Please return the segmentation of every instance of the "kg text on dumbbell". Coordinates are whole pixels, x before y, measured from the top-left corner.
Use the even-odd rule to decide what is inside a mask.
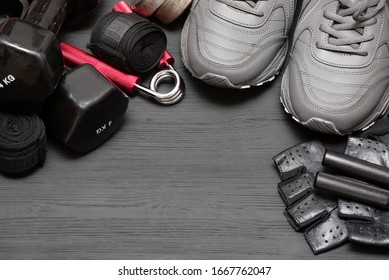
[[[37,110],[45,99],[54,91],[63,73],[64,67],[62,54],[56,36],[63,23],[65,18],[71,23],[75,23],[83,17],[99,3],[99,0],[34,0],[31,4],[27,13],[24,19],[12,18],[5,20],[0,27],[0,109],[15,112],[29,112]]]

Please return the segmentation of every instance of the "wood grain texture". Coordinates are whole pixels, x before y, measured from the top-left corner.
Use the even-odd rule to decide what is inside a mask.
[[[69,151],[54,139],[49,138],[48,157],[44,167],[23,178],[0,176],[0,259],[387,259],[389,255],[385,250],[361,247],[349,244],[325,254],[314,257],[301,233],[296,233],[288,224],[283,214],[284,205],[277,192],[278,177],[271,158],[284,149],[300,142],[323,137],[300,126],[284,113],[279,101],[281,77],[261,87],[245,91],[235,91],[213,88],[191,77],[182,65],[180,57],[180,34],[184,18],[172,25],[163,27],[167,34],[169,51],[176,57],[176,66],[186,82],[187,89],[184,101],[174,106],[164,107],[138,96],[132,98],[123,126],[107,143],[87,155],[79,156]],[[115,1],[106,0],[86,21],[71,30],[62,31],[60,39],[85,49],[94,23],[98,17],[110,11]]]

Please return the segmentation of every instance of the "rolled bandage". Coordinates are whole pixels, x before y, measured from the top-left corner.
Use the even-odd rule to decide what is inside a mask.
[[[0,113],[0,170],[6,173],[20,173],[28,171],[38,165],[43,166],[46,156],[46,138],[45,127],[41,119],[37,115],[33,114],[28,115]]]
[[[88,48],[101,60],[123,71],[135,74],[142,74],[148,72],[157,65],[163,56],[167,45],[167,39],[165,34],[161,28],[136,13],[131,13],[127,14],[116,12],[111,12],[100,18],[92,32],[90,42]]]

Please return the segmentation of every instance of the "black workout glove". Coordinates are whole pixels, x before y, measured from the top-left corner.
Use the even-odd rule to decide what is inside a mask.
[[[305,172],[289,179],[281,182],[278,185],[278,190],[280,194],[286,205],[290,205],[296,202],[314,191],[313,187],[315,176],[312,172],[306,170]]]
[[[273,158],[275,164],[278,170],[282,182],[278,185],[278,189],[281,196],[286,204],[290,205],[306,196],[313,191],[313,186],[315,174],[321,169],[321,162],[324,156],[325,149],[319,141],[313,141],[309,142],[306,142],[292,147],[285,150]]]
[[[314,192],[286,208],[284,213],[288,220],[288,221],[296,231],[304,231],[304,235],[314,254],[319,254],[338,247],[347,241],[348,233],[346,223],[338,217],[338,203],[337,199]]]
[[[382,210],[358,203],[341,200],[339,202],[339,214],[343,219],[348,219],[347,224],[349,235],[349,240],[354,242],[368,245],[389,246],[389,211]]]
[[[300,144],[294,146],[285,150],[273,158],[274,162],[277,167],[280,176],[283,181],[290,178],[303,173],[308,170],[313,173],[315,173],[321,169],[321,162],[323,158],[325,150],[322,144],[318,141],[311,141]]]
[[[349,235],[349,240],[354,242],[371,245],[385,246],[389,246],[389,211],[369,206],[359,203],[340,200],[339,203],[339,214],[343,219],[348,219],[347,224]],[[386,144],[379,141],[363,138],[349,137],[346,148],[345,154],[351,156],[377,164],[382,166],[389,167],[389,145]]]
[[[278,186],[278,191],[285,202],[288,206],[284,213],[290,223],[296,231],[303,231],[307,241],[315,255],[337,247],[344,243],[347,239],[347,230],[345,222],[339,219],[337,209],[337,199],[319,194],[315,192],[313,187],[315,174],[322,169],[322,161],[325,150],[322,144],[318,141],[310,141],[292,147],[275,156],[273,159],[278,169],[279,175],[283,181]]]
[[[381,142],[377,140],[375,140],[364,138],[349,137],[345,151],[345,154],[353,157],[373,163],[382,166],[389,167],[389,145]]]

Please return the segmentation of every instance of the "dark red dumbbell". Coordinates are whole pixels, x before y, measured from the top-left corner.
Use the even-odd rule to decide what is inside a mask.
[[[129,101],[128,97],[109,81],[92,66],[88,64],[85,64],[75,68],[71,71],[63,76],[56,90],[46,101],[43,107],[41,116],[45,123],[47,132],[55,136],[69,148],[78,152],[85,153],[90,151],[96,148],[102,144],[114,134],[121,124],[127,110]]]
[[[83,17],[97,5],[100,0],[33,0],[24,19],[11,18],[3,22],[0,27],[0,108],[10,111],[19,112],[27,112],[36,110],[43,101],[53,92],[59,81],[63,73],[63,57],[56,36],[66,17],[72,24]]]

